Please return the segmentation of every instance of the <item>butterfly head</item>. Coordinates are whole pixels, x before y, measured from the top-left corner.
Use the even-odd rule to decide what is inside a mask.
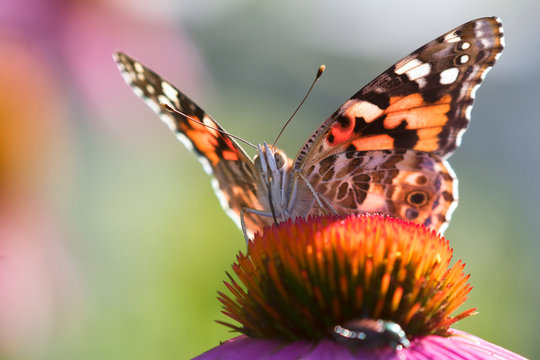
[[[257,149],[257,154],[254,158],[254,164],[256,169],[262,176],[266,183],[271,183],[281,179],[282,177],[282,173],[287,170],[290,166],[288,157],[284,153],[284,152],[272,146],[269,146],[266,142],[262,144],[258,144]]]
[[[266,143],[257,145],[257,154],[254,158],[254,165],[260,176],[261,180],[265,185],[268,191],[268,200],[272,202],[272,205],[276,207],[276,211],[281,215],[286,200],[284,192],[288,179],[288,174],[291,167],[291,162],[284,152]]]

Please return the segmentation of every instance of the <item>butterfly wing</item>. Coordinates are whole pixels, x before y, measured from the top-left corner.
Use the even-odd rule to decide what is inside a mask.
[[[450,214],[456,205],[457,181],[453,172],[447,162],[430,153],[403,149],[391,149],[393,150],[349,151],[327,156],[317,163],[310,166],[305,175],[319,196],[324,198],[336,212],[343,214],[364,213],[379,213],[423,224],[441,233],[446,229]],[[315,205],[308,213],[316,216],[325,212]]]
[[[259,188],[257,181],[257,175],[252,161],[242,148],[228,135],[214,129],[223,130],[220,125],[216,122],[197,105],[168,82],[139,62],[122,53],[114,53],[114,58],[125,80],[131,87],[136,95],[142,98],[149,107],[160,116],[163,121],[176,135],[179,140],[196,155],[206,172],[214,177],[212,184],[222,206],[231,218],[239,225],[241,221],[239,217],[241,209],[246,207],[256,209],[261,208],[258,202],[259,196]],[[247,214],[245,218],[248,233],[253,234],[263,226],[263,218]],[[207,125],[203,125],[193,121],[180,114],[173,113],[163,108],[160,104],[166,104],[192,118]]]
[[[325,199],[339,208],[341,203],[340,189],[363,194],[356,197],[356,208],[349,206],[347,212],[380,212],[426,224],[437,230],[443,229],[449,219],[457,198],[456,185],[452,170],[445,160],[459,145],[461,137],[468,124],[476,90],[503,50],[503,37],[502,26],[498,18],[492,17],[474,20],[450,31],[420,48],[395,64],[367,85],[329,117],[302,147],[294,163],[294,168],[302,170],[316,191],[322,194],[326,193]],[[324,163],[332,165],[334,173],[355,173],[360,165],[363,177],[370,174],[374,179],[385,178],[382,183],[358,181],[351,175],[339,176],[330,174]],[[369,161],[357,160],[366,157],[371,157]],[[403,191],[413,185],[409,192]]]

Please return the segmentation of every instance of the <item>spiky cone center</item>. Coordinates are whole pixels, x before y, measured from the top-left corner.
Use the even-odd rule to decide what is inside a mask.
[[[267,228],[250,242],[246,254],[240,253],[233,267],[236,278],[228,274],[229,281],[225,283],[231,294],[219,293],[219,299],[223,305],[225,314],[240,324],[221,322],[226,326],[252,337],[281,339],[286,341],[305,340],[318,340],[331,335],[334,326],[358,319],[380,319],[398,323],[409,337],[417,335],[447,335],[451,324],[473,314],[474,308],[452,317],[453,312],[464,302],[471,287],[467,282],[468,276],[463,273],[464,265],[460,260],[450,267],[452,252],[447,240],[423,226],[383,216],[314,217],[289,221]]]

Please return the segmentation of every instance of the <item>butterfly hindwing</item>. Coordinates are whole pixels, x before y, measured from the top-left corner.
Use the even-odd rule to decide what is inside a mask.
[[[410,150],[378,150],[374,151],[354,151],[330,155],[308,169],[307,176],[313,187],[338,213],[379,213],[421,223],[443,233],[448,219],[444,216],[455,203],[454,192],[457,184],[454,174],[445,161],[429,153]],[[320,210],[314,209],[315,214]]]

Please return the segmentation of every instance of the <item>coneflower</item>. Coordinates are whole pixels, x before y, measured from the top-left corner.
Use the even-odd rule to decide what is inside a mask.
[[[475,313],[475,308],[452,314],[462,305],[471,289],[461,260],[450,266],[452,251],[447,240],[423,226],[379,215],[340,217],[333,216],[298,219],[267,228],[250,242],[246,254],[240,253],[233,267],[235,277],[228,274],[229,280],[225,283],[230,293],[218,293],[225,312],[234,322],[221,322],[233,330],[244,334],[228,341],[196,358],[207,359],[371,359],[463,358],[486,359],[495,356],[510,359],[522,359],[522,357],[471,335],[449,328],[452,324]]]

